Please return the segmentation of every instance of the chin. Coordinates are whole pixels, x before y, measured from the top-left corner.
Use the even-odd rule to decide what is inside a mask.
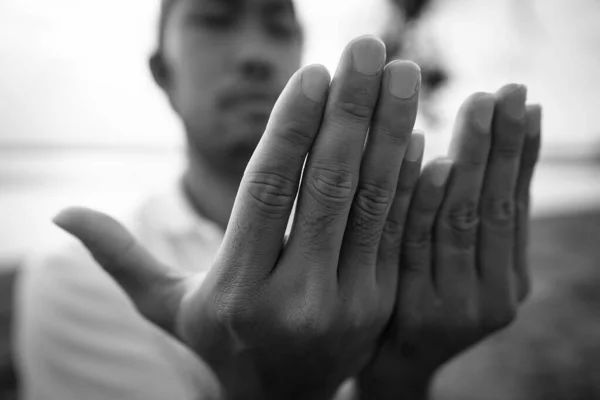
[[[227,141],[227,143],[223,143],[224,146],[220,148],[220,151],[213,151],[211,155],[209,155],[213,160],[213,164],[217,166],[224,171],[235,174],[243,174],[243,173],[255,150],[260,139],[260,136],[255,140],[248,140],[247,136],[243,140]]]
[[[267,125],[268,119],[258,120],[259,119],[253,120],[247,119],[238,123],[229,130],[230,134],[228,140],[228,145],[236,152],[245,152],[250,151],[252,153],[258,145],[263,135]]]
[[[243,173],[258,145],[264,132],[264,126],[259,130],[246,127],[246,129],[238,131],[240,133],[231,137],[231,141],[227,141],[226,147],[223,148],[222,154],[224,167],[232,172],[237,171]]]
[[[229,174],[243,174],[246,167],[262,137],[268,121],[268,117],[256,118],[249,118],[247,114],[244,118],[222,118],[218,127],[213,131],[218,133],[209,137],[199,135],[195,137],[191,137],[191,142],[195,148],[198,155],[207,161],[215,168]]]

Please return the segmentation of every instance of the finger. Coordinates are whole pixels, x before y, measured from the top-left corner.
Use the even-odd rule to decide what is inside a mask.
[[[318,137],[307,161],[292,230],[286,251],[283,256],[306,260],[309,265],[327,266],[329,273],[336,273],[340,250],[350,208],[356,190],[363,150],[367,132],[379,94],[382,71],[385,61],[385,48],[380,40],[370,36],[365,36],[355,40],[348,45],[343,54],[333,82],[325,114]]]
[[[384,227],[378,252],[377,267],[377,281],[380,287],[396,286],[397,274],[400,264],[400,253],[404,231],[411,200],[420,176],[425,143],[425,135],[421,132],[414,132],[411,137],[398,178],[394,200]]]
[[[541,128],[542,110],[539,105],[531,105],[527,107],[527,118],[525,142],[520,165],[520,171],[517,183],[516,196],[517,205],[516,210],[515,260],[514,264],[517,284],[517,293],[519,301],[523,301],[529,293],[531,284],[528,266],[527,243],[528,245],[529,223],[530,191],[533,174],[539,157],[539,153],[541,142]]]
[[[323,66],[313,65],[303,69],[293,76],[278,100],[263,136],[244,174],[223,243],[222,249],[227,249],[219,255],[219,265],[229,265],[225,276],[239,278],[243,276],[254,281],[266,276],[271,272],[280,254],[287,225],[296,196],[304,162],[317,134],[324,110],[330,79],[328,72]],[[232,265],[239,266],[233,271],[228,268]]]
[[[515,194],[520,162],[525,136],[526,90],[525,86],[512,84],[498,90],[493,124],[492,141],[480,204],[480,213],[481,221],[477,254],[479,270],[481,274],[482,292],[484,307],[502,307],[516,303],[516,292],[513,283],[513,263],[515,236]],[[482,311],[491,315],[502,315],[501,310],[490,309]]]
[[[58,226],[78,238],[90,252],[103,269],[119,284],[131,299],[142,315],[175,336],[176,324],[175,320],[180,303],[185,291],[186,280],[184,275],[160,263],[138,243],[130,233],[120,224],[110,217],[96,211],[83,208],[71,208],[60,213],[54,220]]]
[[[434,266],[437,292],[448,302],[460,302],[456,307],[462,307],[464,302],[474,289],[477,277],[475,251],[479,219],[478,211],[480,195],[491,142],[491,131],[495,100],[493,94],[478,93],[468,98],[459,111],[450,150],[450,155],[454,162],[453,172],[436,226],[436,258]]]
[[[447,189],[447,185],[453,166],[452,159],[437,159],[428,164],[424,169],[411,200],[405,229],[403,234],[400,270],[400,283],[412,282],[417,278],[420,282],[418,287],[426,286],[432,288],[434,283],[433,268],[433,240],[435,228],[435,222],[437,218]],[[401,284],[402,288],[409,287],[405,284]]]
[[[386,220],[396,192],[400,170],[416,119],[418,106],[418,93],[420,85],[420,67],[409,61],[397,61],[388,65],[384,71],[380,95],[375,112],[361,166],[359,183],[349,216],[341,252],[341,259],[338,274],[341,281],[348,281],[356,283],[375,283],[377,254]]]

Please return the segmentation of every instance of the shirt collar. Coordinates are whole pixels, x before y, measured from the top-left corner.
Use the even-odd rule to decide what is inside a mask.
[[[160,224],[166,233],[173,236],[183,236],[200,233],[205,234],[209,231],[213,233],[211,236],[217,235],[222,237],[224,233],[221,227],[214,222],[196,212],[185,193],[182,181],[178,179],[159,199],[160,208],[157,217],[160,221]]]

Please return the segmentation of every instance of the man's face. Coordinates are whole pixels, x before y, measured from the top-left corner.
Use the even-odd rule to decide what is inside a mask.
[[[237,171],[244,168],[262,135],[274,103],[292,74],[300,67],[302,44],[301,33],[291,0],[179,0],[173,7],[167,21],[163,53],[167,72],[165,88],[175,109],[186,126],[193,151],[216,167]]]

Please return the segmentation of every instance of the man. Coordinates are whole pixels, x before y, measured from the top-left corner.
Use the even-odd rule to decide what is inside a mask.
[[[398,380],[395,371],[414,389],[405,367],[423,361],[418,380],[419,392],[435,367],[488,332],[505,324],[515,312],[514,284],[503,276],[518,276],[523,284],[524,265],[500,258],[499,277],[488,280],[468,279],[455,288],[457,264],[469,279],[481,266],[472,253],[496,246],[491,255],[522,253],[521,239],[513,236],[513,224],[504,223],[509,232],[499,240],[489,237],[470,243],[477,219],[456,209],[471,211],[482,193],[488,200],[506,196],[511,206],[517,198],[517,182],[528,189],[532,161],[519,168],[524,141],[525,101],[522,87],[509,87],[495,96],[481,93],[466,102],[460,118],[454,155],[458,169],[448,184],[451,163],[444,159],[433,162],[418,180],[423,144],[420,135],[411,136],[417,107],[419,74],[413,63],[399,62],[386,67],[382,42],[369,37],[357,39],[346,49],[330,91],[328,74],[319,66],[306,67],[291,79],[263,133],[274,96],[298,66],[302,41],[290,2],[283,0],[249,0],[245,1],[183,0],[166,3],[162,43],[151,63],[153,73],[187,128],[191,160],[183,180],[184,194],[169,202],[153,202],[142,209],[135,227],[137,241],[111,219],[89,210],[72,210],[60,215],[55,222],[82,239],[97,260],[128,293],[138,310],[155,325],[146,322],[115,283],[80,248],[45,259],[29,268],[23,279],[20,345],[26,398],[64,399],[143,398],[330,398],[345,379],[358,376],[365,393],[382,387],[371,382],[385,382],[390,394]],[[448,307],[441,321],[437,312],[422,320],[437,333],[466,331],[470,333],[430,351],[403,354],[406,331],[417,336],[422,324],[412,322],[407,330],[405,312],[422,314],[417,305],[426,305],[431,296],[407,283],[414,278],[401,271],[428,271],[433,229],[443,237],[441,254],[458,255],[434,268],[447,275]],[[491,132],[500,139],[511,137],[519,149],[512,158],[499,160],[496,155],[506,141],[492,147]],[[489,298],[463,297],[454,305],[457,288],[479,293],[483,283],[500,291]],[[297,190],[301,190],[288,242],[282,242]],[[504,110],[515,113],[519,129],[507,129]],[[400,265],[402,232],[406,224],[406,245]],[[405,306],[389,320],[398,299]],[[383,331],[390,320],[397,329]],[[382,339],[386,344],[384,353],[377,346]],[[507,190],[493,193],[504,182]],[[427,341],[416,346],[426,348],[433,342]],[[302,180],[300,174],[310,149]],[[497,322],[485,317],[500,315]],[[262,136],[251,162],[247,163]]]

